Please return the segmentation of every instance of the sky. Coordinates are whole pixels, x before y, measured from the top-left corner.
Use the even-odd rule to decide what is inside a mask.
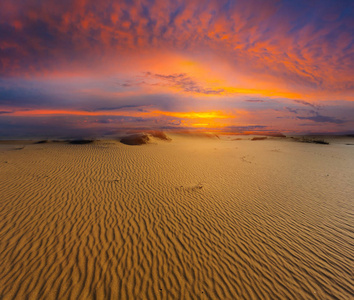
[[[127,129],[197,130],[233,133],[251,133],[282,132],[286,134],[335,133],[354,133],[354,0],[282,0],[251,0],[245,1],[227,0],[124,0],[116,1],[70,0],[54,1],[34,0],[0,1],[0,138],[22,136],[107,135]]]

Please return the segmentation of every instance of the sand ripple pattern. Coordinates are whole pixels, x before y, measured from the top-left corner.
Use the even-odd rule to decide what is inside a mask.
[[[325,148],[315,145],[298,145],[275,142],[254,143],[245,141],[238,144],[219,141],[177,140],[171,143],[133,147],[113,142],[99,142],[88,145],[72,145],[62,144],[28,145],[20,151],[7,151],[0,154],[0,299],[354,299],[354,200],[353,196],[354,160],[353,150]],[[340,156],[333,155],[339,150],[344,151]]]

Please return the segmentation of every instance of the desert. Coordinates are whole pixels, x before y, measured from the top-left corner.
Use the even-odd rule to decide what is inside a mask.
[[[290,138],[253,139],[246,136],[235,140],[231,136],[207,137],[202,135],[168,134],[169,140],[149,135],[149,142],[141,145],[126,145],[117,140],[98,140],[85,143],[62,141],[9,141],[0,143],[0,298],[5,299],[349,299],[353,297],[353,244],[354,212],[353,208],[354,148],[350,144],[351,138],[333,138],[328,145],[297,142]]]

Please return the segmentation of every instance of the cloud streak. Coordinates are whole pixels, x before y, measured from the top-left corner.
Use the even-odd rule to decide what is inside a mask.
[[[328,116],[324,116],[317,113],[316,112],[314,116],[307,117],[303,117],[297,116],[296,118],[300,120],[308,120],[321,123],[328,123],[341,124],[345,123],[345,120],[340,120],[336,118]]]
[[[150,86],[157,87],[155,86],[173,88],[181,91],[187,93],[207,95],[221,95],[226,91],[221,88],[211,88],[203,86],[202,84],[198,82],[186,73],[172,74],[157,74],[149,72],[144,72],[144,80],[131,81],[123,83],[118,84],[123,87],[128,88],[136,86]]]

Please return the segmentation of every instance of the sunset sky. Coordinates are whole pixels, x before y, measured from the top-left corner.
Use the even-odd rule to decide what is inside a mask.
[[[0,137],[31,135],[90,134],[110,134],[123,129],[192,129],[239,133],[258,132],[309,133],[349,133],[354,131],[354,1],[334,0],[279,1],[265,0],[230,1],[216,0],[203,1],[199,0],[182,1],[176,0],[107,1],[79,0],[45,1],[37,0],[0,1]]]

